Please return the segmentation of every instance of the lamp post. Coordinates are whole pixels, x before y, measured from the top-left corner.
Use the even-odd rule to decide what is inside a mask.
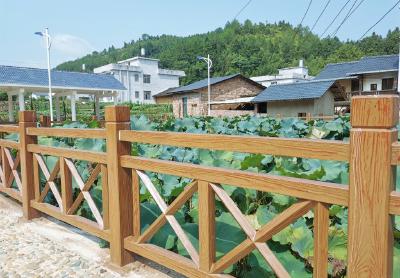
[[[206,59],[206,57],[198,56],[197,57],[198,60],[201,60],[207,63],[208,73],[208,111],[207,115],[210,116],[211,114],[211,109],[210,96],[211,92],[210,79],[210,71],[212,67],[212,60],[210,59],[210,55],[208,55]]]
[[[43,37],[46,39],[47,57],[48,77],[49,94],[50,114],[50,120],[53,121],[53,114],[52,97],[52,93],[51,74],[50,58],[51,38],[48,31],[48,27],[47,29],[46,27],[44,32],[36,32],[33,34],[38,35]]]

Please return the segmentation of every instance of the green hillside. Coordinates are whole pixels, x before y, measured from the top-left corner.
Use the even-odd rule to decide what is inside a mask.
[[[345,61],[357,59],[367,55],[393,54],[398,52],[400,32],[398,27],[394,30],[389,31],[385,37],[374,34],[359,41],[341,41],[337,38],[326,38],[322,39],[310,32],[308,28],[299,26],[295,27],[283,21],[275,24],[253,23],[248,20],[242,24],[236,21],[229,23],[223,28],[219,28],[211,32],[184,37],[167,35],[155,36],[144,34],[140,40],[125,43],[123,47],[118,49],[113,46],[100,52],[96,52],[79,59],[61,64],[56,69],[75,71],[81,71],[81,64],[86,64],[86,70],[91,71],[95,67],[136,56],[140,53],[140,48],[145,47],[147,56],[160,59],[162,67],[174,69],[184,70],[188,76],[182,82],[187,83],[207,77],[204,64],[196,60],[196,56],[210,54],[214,62],[213,75],[225,75],[239,72],[247,76],[271,74],[277,73],[278,68],[297,65],[299,59],[303,58],[310,71],[310,75],[315,75],[328,63]]]

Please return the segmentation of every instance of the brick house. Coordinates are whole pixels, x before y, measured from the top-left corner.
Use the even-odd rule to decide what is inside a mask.
[[[210,79],[211,89],[211,116],[230,116],[235,115],[250,114],[254,113],[254,104],[249,103],[251,99],[265,89],[264,86],[240,74],[236,74],[222,77],[215,77]],[[173,112],[176,117],[192,116],[207,115],[208,93],[207,78],[184,86],[176,88],[171,88],[160,93],[154,96],[156,103],[161,104],[171,103],[173,107]]]

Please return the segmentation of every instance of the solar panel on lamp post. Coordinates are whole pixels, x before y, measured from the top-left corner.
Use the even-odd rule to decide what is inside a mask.
[[[208,111],[207,115],[210,116],[211,114],[211,108],[210,97],[211,93],[210,76],[210,71],[212,67],[212,60],[210,59],[210,55],[206,56],[208,57],[197,56],[197,59],[203,61],[207,63],[208,73]]]
[[[53,116],[52,97],[52,92],[51,73],[50,58],[51,38],[48,31],[48,27],[47,29],[46,27],[44,32],[35,32],[34,34],[45,38],[46,40],[47,58],[48,76],[49,96],[50,113],[50,117],[51,123],[53,120]]]

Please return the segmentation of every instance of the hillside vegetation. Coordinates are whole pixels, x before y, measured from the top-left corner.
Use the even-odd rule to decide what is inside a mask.
[[[328,63],[355,60],[367,55],[393,54],[398,52],[399,39],[400,33],[399,28],[389,31],[385,37],[375,34],[358,41],[341,41],[336,37],[322,39],[305,27],[299,26],[295,27],[283,21],[275,24],[263,23],[255,24],[248,20],[242,24],[236,21],[226,24],[224,28],[219,28],[211,32],[184,37],[173,36],[169,35],[153,36],[145,34],[138,40],[125,43],[123,47],[118,49],[113,46],[100,52],[96,51],[82,58],[61,64],[56,68],[61,70],[80,71],[84,63],[87,71],[92,71],[95,67],[136,56],[140,53],[140,48],[145,48],[147,56],[160,59],[161,67],[184,70],[188,76],[181,81],[186,84],[206,77],[206,71],[203,63],[196,60],[196,56],[210,54],[214,62],[213,75],[218,76],[241,72],[246,76],[252,76],[270,74],[275,74],[279,68],[297,65],[299,59],[303,58],[310,71],[310,75],[315,75]]]

